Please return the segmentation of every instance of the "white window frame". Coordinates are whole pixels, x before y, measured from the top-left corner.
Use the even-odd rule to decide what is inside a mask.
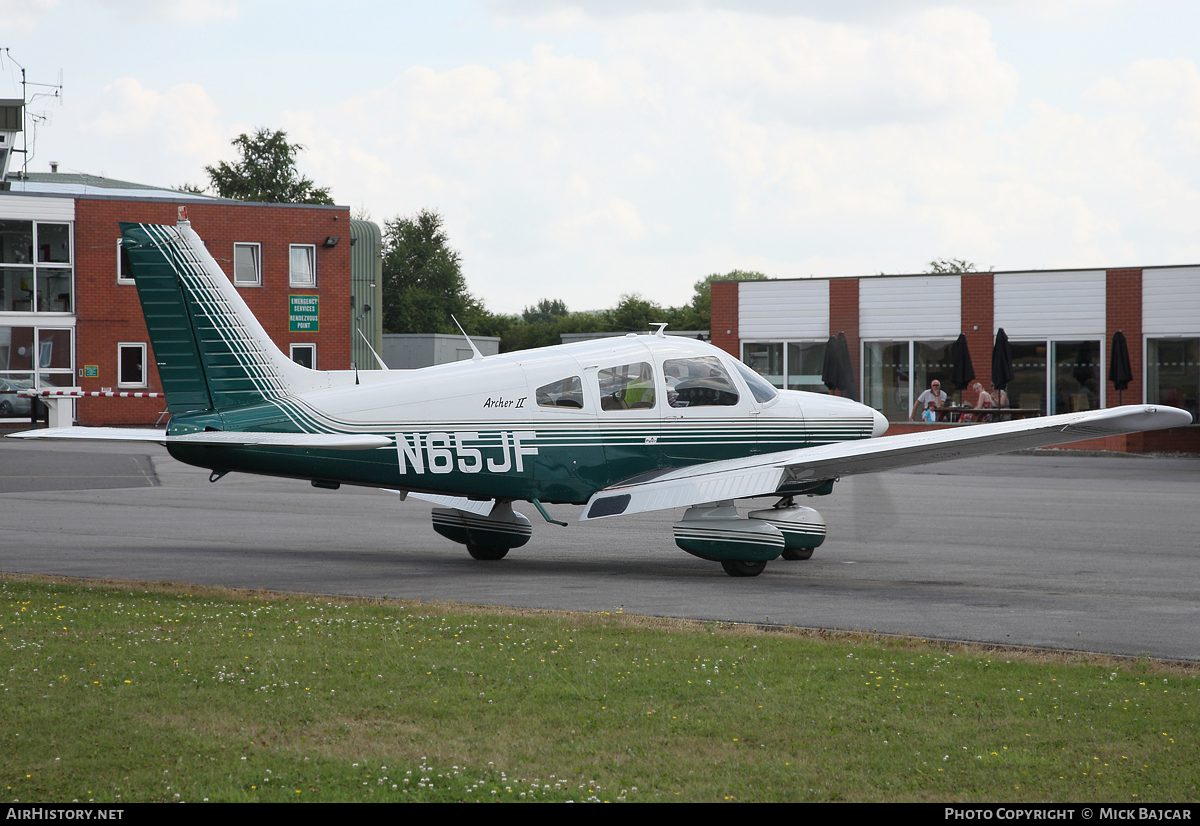
[[[289,284],[293,287],[302,287],[315,288],[317,275],[316,270],[316,246],[311,244],[293,244],[289,246]],[[297,250],[307,250],[310,268],[310,280],[304,281],[297,280],[295,272],[292,267],[292,258]]]
[[[117,364],[118,388],[141,388],[148,387],[148,377],[149,367],[147,358],[148,350],[146,343],[142,342],[118,342]],[[123,363],[122,352],[124,348],[139,348],[142,353],[142,377],[140,381],[126,381],[123,375],[122,368]]]
[[[117,242],[116,268],[117,284],[122,285],[135,285],[135,280],[132,276],[128,277],[123,277],[121,273],[121,267],[122,253],[124,249],[123,239],[119,238]]]
[[[295,356],[297,349],[301,349],[306,348],[311,349],[312,355],[311,361],[312,365],[311,369],[317,369],[317,347],[316,343],[292,343],[289,347],[289,356],[292,361],[296,361]]]
[[[261,244],[256,242],[234,242],[233,266],[234,270],[233,277],[233,283],[238,287],[257,287],[262,286],[262,269]],[[253,251],[255,272],[253,281],[239,280],[238,276],[237,253],[239,247],[251,248]]]

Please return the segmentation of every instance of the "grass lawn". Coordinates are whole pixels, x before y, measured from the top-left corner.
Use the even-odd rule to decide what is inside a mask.
[[[1133,803],[1200,801],[1200,668],[1194,665],[934,643],[916,640],[737,627],[611,614],[545,613],[436,604],[255,593],[159,584],[74,581],[12,576],[0,578],[0,781],[10,802],[457,800],[552,801],[1094,801]]]

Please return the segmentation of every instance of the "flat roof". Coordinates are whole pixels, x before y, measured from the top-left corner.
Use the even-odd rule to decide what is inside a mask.
[[[331,209],[350,209],[346,206],[331,205],[258,202],[224,198],[80,173],[31,173],[24,175],[10,173],[5,181],[10,184],[10,189],[2,194],[21,194],[78,198],[189,201],[218,204],[261,205]]]

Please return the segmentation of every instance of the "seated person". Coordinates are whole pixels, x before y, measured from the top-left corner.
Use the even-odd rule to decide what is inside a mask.
[[[931,382],[930,389],[922,392],[916,402],[910,415],[910,420],[915,420],[918,409],[923,409],[922,420],[928,422],[936,421],[936,409],[945,405],[948,397],[946,393],[941,390],[940,380],[935,379]]]

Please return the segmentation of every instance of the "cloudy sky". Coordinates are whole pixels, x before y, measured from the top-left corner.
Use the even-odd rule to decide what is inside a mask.
[[[443,215],[472,290],[494,311],[517,312],[541,298],[562,298],[573,310],[609,307],[626,291],[669,305],[688,301],[694,280],[740,267],[786,278],[920,272],[931,258],[953,257],[1000,269],[1200,263],[1200,2],[1146,0],[861,0],[452,0],[386,3],[222,0],[0,0],[0,96],[19,97],[19,61],[34,81],[64,80],[61,102],[37,101],[29,109],[43,114],[30,171],[76,171],[159,185],[206,182],[203,166],[234,157],[229,139],[258,127],[282,129],[305,146],[300,169],[342,204],[367,211],[377,221],[431,207]]]

